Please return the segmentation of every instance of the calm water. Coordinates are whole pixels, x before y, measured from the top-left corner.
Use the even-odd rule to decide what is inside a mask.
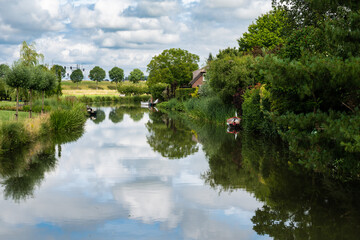
[[[305,171],[294,164],[291,156],[280,143],[242,134],[235,136],[226,132],[224,128],[195,123],[143,109],[130,107],[110,108],[100,110],[96,120],[87,120],[84,133],[77,133],[67,136],[52,137],[25,149],[0,157],[1,190],[0,203],[0,239],[358,239],[360,234],[359,187],[355,184],[340,184]]]

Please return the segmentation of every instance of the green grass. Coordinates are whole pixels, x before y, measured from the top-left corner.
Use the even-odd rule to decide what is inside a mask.
[[[12,111],[0,110],[0,121],[10,121],[15,120],[15,111]],[[24,120],[29,117],[29,113],[27,112],[19,112],[19,119],[20,121]],[[35,116],[34,112],[33,115],[34,116]]]
[[[16,105],[16,101],[0,101],[0,108],[3,107],[15,107]]]

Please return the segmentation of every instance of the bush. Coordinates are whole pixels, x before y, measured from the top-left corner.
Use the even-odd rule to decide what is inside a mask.
[[[289,148],[298,158],[300,163],[309,169],[328,174],[343,181],[358,179],[360,175],[360,124],[360,112],[358,109],[355,114],[349,115],[343,113],[331,111],[328,113],[320,113],[298,114],[290,113],[277,117],[273,117],[278,127],[278,131],[283,140],[289,144]]]
[[[195,92],[196,89],[194,88],[178,88],[177,90],[176,88],[175,95],[176,99],[183,101],[187,100],[187,99],[191,98],[191,94]]]
[[[1,126],[0,135],[1,148],[4,150],[8,150],[15,149],[21,147],[22,147],[22,145],[30,142],[30,138],[29,133],[25,130],[24,125],[23,123],[19,122],[3,122]]]
[[[50,129],[56,132],[70,132],[81,129],[83,127],[86,120],[85,113],[85,106],[82,104],[77,104],[70,110],[59,109],[54,111],[50,114]]]
[[[226,106],[218,96],[213,96],[215,97],[199,98],[200,99],[194,98],[190,99],[184,102],[185,111],[189,113],[190,116],[212,122],[216,122],[222,124],[226,124],[226,119],[234,115],[235,109],[231,106],[227,105]]]
[[[159,99],[161,101],[165,100],[164,93],[164,92],[169,85],[170,84],[162,83],[157,83],[150,86],[149,87],[149,91],[153,98],[154,100]]]
[[[110,85],[106,87],[111,90],[116,90],[116,86],[112,86]]]

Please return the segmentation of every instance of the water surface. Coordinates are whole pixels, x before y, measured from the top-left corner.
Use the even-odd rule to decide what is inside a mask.
[[[225,128],[194,123],[145,109],[130,107],[108,107],[99,109],[97,120],[87,120],[84,133],[69,136],[63,140],[48,139],[34,146],[1,158],[0,165],[2,188],[0,192],[0,239],[274,239],[355,239],[360,232],[358,199],[359,193],[357,186],[339,184],[322,178],[293,165],[291,157],[280,143],[242,134],[235,136],[227,133]]]

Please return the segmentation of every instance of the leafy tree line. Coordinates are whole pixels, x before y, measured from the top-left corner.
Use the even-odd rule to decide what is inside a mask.
[[[273,10],[260,16],[256,20],[238,40],[239,47],[223,49],[214,57],[210,54],[207,64],[206,83],[193,94],[193,98],[181,103],[184,107],[180,107],[171,99],[170,103],[198,118],[214,119],[213,114],[217,115],[216,120],[220,119],[218,113],[223,112],[221,123],[228,117],[224,109],[234,108],[241,115],[244,131],[271,136],[279,136],[285,141],[300,163],[313,170],[327,174],[345,181],[358,179],[360,171],[360,126],[359,122],[360,110],[360,4],[356,1],[273,0]],[[149,76],[148,85],[151,93],[155,92],[151,88],[161,83],[170,88],[169,98],[174,97],[173,90],[191,81],[191,72],[198,68],[196,56],[179,49],[170,49],[153,58],[148,66]]]
[[[239,48],[222,50],[209,64],[208,73],[209,85],[219,96],[225,104],[232,104],[242,115],[244,130],[269,135],[278,135],[289,144],[289,148],[296,154],[299,162],[311,169],[329,174],[344,181],[358,179],[360,166],[357,160],[360,156],[360,127],[358,123],[360,98],[360,5],[352,1],[339,1],[339,5],[332,1],[280,0],[273,2],[274,10],[261,16],[249,27],[248,31],[238,40]]]

